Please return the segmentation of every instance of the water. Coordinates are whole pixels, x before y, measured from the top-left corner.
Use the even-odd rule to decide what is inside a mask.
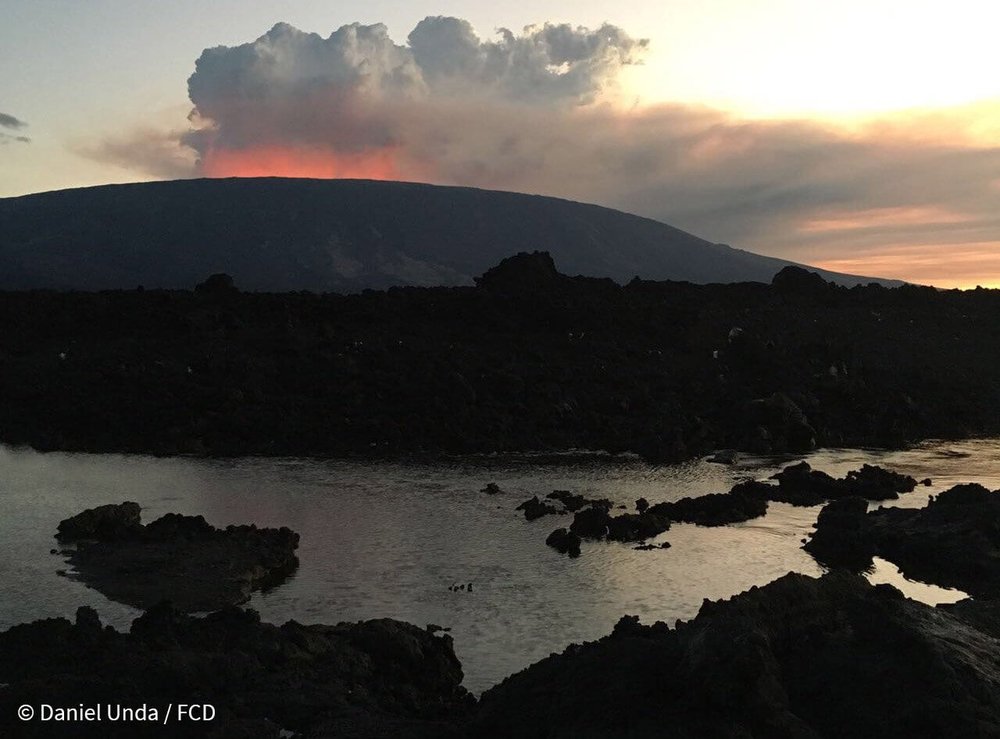
[[[726,598],[792,571],[818,576],[822,570],[800,547],[819,510],[771,503],[767,517],[720,529],[677,524],[655,541],[670,541],[670,550],[636,551],[627,545],[586,543],[580,559],[562,557],[543,544],[548,532],[572,519],[555,515],[529,523],[513,508],[525,498],[561,488],[631,506],[640,495],[652,503],[725,490],[740,479],[765,478],[793,459],[743,458],[730,467],[700,461],[654,468],[635,460],[590,459],[553,464],[530,458],[474,458],[433,465],[280,459],[203,460],[112,455],[46,454],[0,447],[0,629],[41,617],[72,616],[78,605],[93,605],[106,622],[125,629],[137,612],[57,573],[66,566],[61,556],[50,554],[57,522],[87,507],[126,500],[139,502],[147,522],[167,512],[203,515],[216,526],[238,523],[291,527],[302,535],[298,573],[270,593],[256,594],[250,604],[272,622],[332,623],[382,617],[449,626],[471,691],[478,692],[567,644],[605,636],[622,614],[638,614],[645,623],[693,618],[704,599]],[[865,463],[875,463],[935,482],[888,504],[921,507],[930,495],[959,482],[976,481],[1000,489],[1000,439],[928,444],[907,451],[821,450],[805,457],[813,466],[838,476]],[[895,584],[911,597],[934,603],[959,599],[963,594],[908,581],[889,563],[878,560],[871,580]],[[507,493],[489,497],[478,490],[493,480]],[[448,586],[470,583],[473,591],[452,592]]]

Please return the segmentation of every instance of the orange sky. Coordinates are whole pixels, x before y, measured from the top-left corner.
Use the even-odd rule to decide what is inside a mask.
[[[257,177],[268,176],[328,179],[341,178],[388,180],[399,179],[399,174],[395,162],[395,152],[391,147],[352,155],[314,148],[271,145],[239,150],[227,149],[215,149],[208,151],[201,161],[201,173],[208,177]]]

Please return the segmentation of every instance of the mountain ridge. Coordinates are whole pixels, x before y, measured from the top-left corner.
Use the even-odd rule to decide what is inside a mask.
[[[77,188],[0,199],[0,289],[110,289],[135,287],[188,288],[212,272],[229,272],[244,289],[266,291],[352,292],[401,285],[465,285],[505,256],[522,251],[548,250],[566,273],[611,278],[623,283],[633,278],[701,283],[767,281],[784,266],[800,264],[710,242],[656,220],[600,206],[547,196],[473,188],[390,181],[269,178],[230,178],[163,181]],[[827,279],[847,286],[877,282],[891,287],[901,281],[834,273],[809,267]]]

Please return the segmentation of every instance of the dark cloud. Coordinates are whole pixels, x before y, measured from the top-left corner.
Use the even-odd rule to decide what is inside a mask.
[[[893,120],[850,131],[807,121],[745,121],[715,110],[685,105],[621,106],[615,98],[617,81],[623,68],[640,62],[648,44],[609,24],[594,30],[566,25],[530,26],[518,34],[502,28],[493,39],[481,39],[466,20],[433,16],[418,23],[403,46],[392,41],[384,25],[345,25],[326,38],[280,23],[252,43],[204,50],[190,78],[191,129],[182,135],[146,132],[91,148],[91,155],[162,176],[262,173],[290,173],[307,165],[310,176],[375,176],[541,193],[600,203],[659,219],[713,240],[807,262],[870,258],[879,245],[986,244],[1000,241],[995,203],[1000,184],[1000,148],[975,143],[959,122],[945,116],[905,125]]]
[[[0,132],[0,145],[6,145],[12,142],[21,143],[31,143],[31,138],[24,136],[14,136]]]
[[[27,127],[27,123],[18,119],[12,115],[0,112],[0,127],[16,130],[19,130]]]

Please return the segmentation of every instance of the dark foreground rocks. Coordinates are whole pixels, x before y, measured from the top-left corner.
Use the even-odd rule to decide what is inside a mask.
[[[65,619],[50,619],[13,627],[0,635],[0,713],[0,736],[35,737],[114,737],[161,736],[278,737],[280,728],[315,737],[449,737],[476,701],[461,687],[462,671],[449,635],[435,636],[416,626],[387,619],[332,626],[305,626],[291,621],[280,627],[261,622],[256,612],[230,608],[202,618],[188,617],[163,604],[135,619],[129,634],[102,627],[94,610],[80,608],[75,624]],[[20,722],[13,708],[25,704],[37,707],[43,703],[55,706],[104,704],[153,707],[159,711],[160,723],[144,733],[142,724],[72,722],[61,727],[36,721]],[[163,725],[164,710],[169,703],[212,704],[217,718],[205,723],[186,722]]]
[[[873,556],[879,556],[896,564],[905,576],[946,587],[958,588],[976,597],[1000,598],[1000,491],[990,491],[979,484],[962,484],[936,495],[923,509],[883,508],[868,512],[866,502],[857,498],[832,502],[821,511],[814,534],[804,548],[815,556],[822,564],[858,570],[871,566]]]
[[[873,587],[860,577],[837,572],[818,579],[793,574],[724,602],[706,602],[696,618],[673,629],[661,623],[642,627],[635,618],[622,618],[612,635],[591,644],[573,645],[509,678],[483,695],[469,735],[480,737],[566,738],[629,737],[725,738],[734,737],[1000,737],[1000,640],[972,625],[975,620],[911,601],[889,586]],[[974,617],[988,624],[990,615],[983,606]]]
[[[13,627],[0,637],[0,736],[53,737],[53,726],[17,720],[14,706],[120,704],[163,709],[169,703],[210,703],[217,713],[213,722],[156,727],[148,732],[135,724],[72,724],[65,735],[79,737],[191,736],[258,737],[298,736],[348,739],[567,738],[601,739],[772,737],[999,737],[1000,729],[1000,605],[997,601],[967,601],[937,609],[906,599],[891,586],[873,586],[860,577],[839,570],[817,579],[793,574],[725,601],[707,602],[689,623],[641,625],[636,617],[623,617],[610,635],[596,642],[572,646],[504,680],[476,702],[461,686],[462,672],[449,636],[386,619],[331,626],[261,623],[255,612],[231,608],[198,619],[162,604],[135,620],[128,635],[102,626],[94,610],[80,608],[76,620],[50,619]]]
[[[524,253],[483,277],[475,288],[394,288],[355,295],[241,292],[215,280],[198,291],[0,292],[0,442],[43,449],[211,455],[396,456],[580,449],[635,452],[654,462],[678,461],[725,448],[775,454],[818,446],[898,446],[912,440],[1000,433],[1000,396],[995,391],[1000,352],[1000,290],[943,291],[913,286],[839,288],[812,278],[789,290],[787,271],[772,285],[753,283],[719,285],[575,278],[559,274],[549,255]]]
[[[299,540],[298,534],[284,527],[277,529],[237,526],[218,529],[207,523],[203,517],[167,514],[147,525],[141,525],[139,505],[127,502],[90,509],[60,523],[57,535],[61,542],[76,545],[64,551],[75,570],[74,576],[112,599],[144,609],[167,599],[183,612],[211,611],[248,600],[252,591],[276,585],[294,571],[298,564],[295,553]]]

